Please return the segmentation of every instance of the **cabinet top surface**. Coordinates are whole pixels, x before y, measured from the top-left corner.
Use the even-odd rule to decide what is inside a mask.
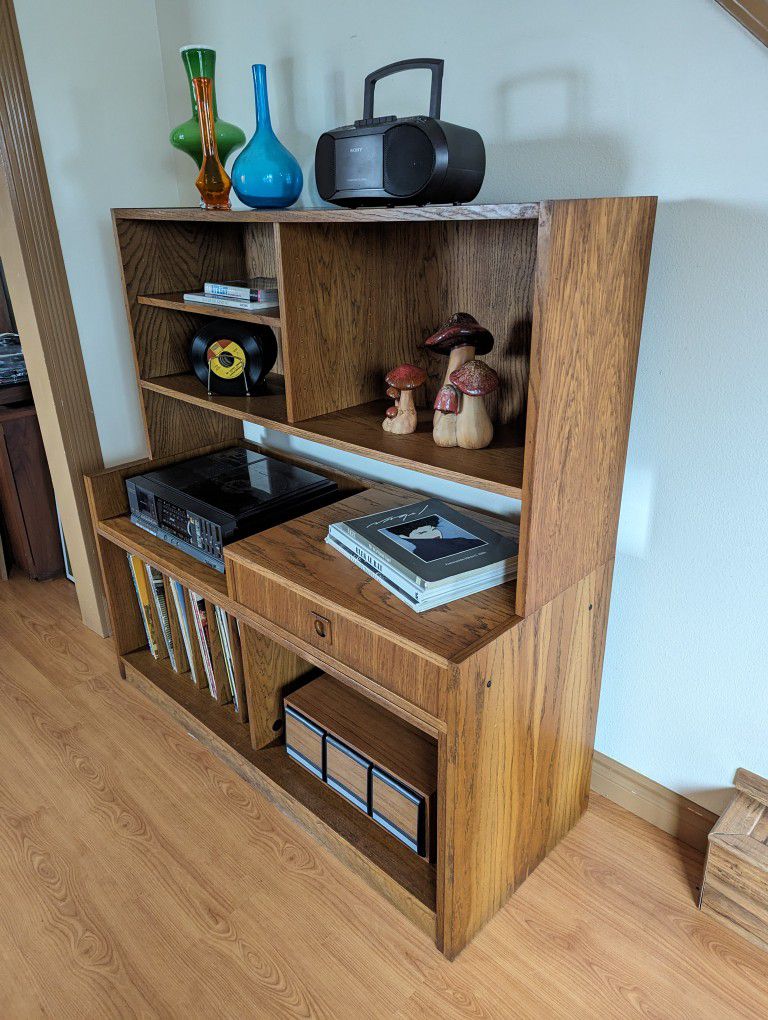
[[[419,614],[415,612],[324,542],[329,524],[417,501],[422,498],[419,494],[384,486],[371,488],[304,516],[232,544],[225,549],[225,557],[243,568],[249,568],[276,579],[343,615],[358,618],[361,624],[379,632],[396,643],[406,645],[447,663],[460,661],[475,648],[483,645],[515,622],[515,584],[511,582]],[[477,518],[502,533],[509,533],[506,522],[463,508],[462,512]]]
[[[191,207],[165,208],[113,208],[114,219],[136,219],[140,220],[237,223],[265,222],[294,223],[336,222],[343,223],[416,222],[444,220],[538,219],[539,203],[505,204],[409,206],[347,209],[339,207],[300,208],[296,209],[214,211]]]

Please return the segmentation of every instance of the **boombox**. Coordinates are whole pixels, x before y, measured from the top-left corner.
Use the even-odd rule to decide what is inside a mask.
[[[325,133],[318,140],[315,157],[315,173],[318,192],[322,199],[344,206],[455,203],[471,201],[481,188],[485,171],[485,151],[482,139],[477,131],[440,120],[443,60],[414,59],[396,62],[372,72],[365,78],[363,117],[352,125],[339,127]],[[374,89],[377,81],[392,74],[416,68],[430,69],[432,74],[429,116],[396,117],[392,116],[373,117]]]

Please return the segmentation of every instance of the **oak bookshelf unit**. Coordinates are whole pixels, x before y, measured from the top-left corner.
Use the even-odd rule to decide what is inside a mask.
[[[444,954],[453,959],[578,819],[586,806],[621,492],[656,203],[654,198],[619,198],[515,205],[213,213],[194,209],[122,209],[113,213],[150,459],[89,476],[87,483],[121,672],[279,808],[428,933]],[[244,421],[521,501],[518,580],[425,613],[415,614],[323,542],[329,522],[404,503],[415,494],[279,454],[329,475],[340,484],[337,502],[227,547],[223,575],[132,525],[123,480],[132,474],[244,441]],[[434,864],[418,856],[291,759],[282,746],[282,697],[323,671],[388,712],[393,725],[417,729],[436,745],[437,835]],[[125,552],[135,555],[239,621],[238,671],[246,699],[237,712],[149,653]],[[438,449],[431,438],[431,402],[446,366],[420,349],[422,340],[457,309],[473,313],[497,338],[488,360],[502,384],[489,407],[496,427],[493,443],[485,450]],[[201,315],[270,324],[281,350],[265,394],[210,398],[190,370],[186,348]],[[429,378],[417,433],[399,438],[383,432],[383,375],[405,360],[425,367]],[[189,305],[182,295],[211,279],[276,275],[280,307],[264,314]]]

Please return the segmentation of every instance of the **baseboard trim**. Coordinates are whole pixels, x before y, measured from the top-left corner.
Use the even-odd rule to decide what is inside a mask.
[[[718,817],[712,812],[595,750],[593,757],[593,764],[591,784],[592,790],[674,836],[681,841],[703,852],[707,846],[707,837]]]

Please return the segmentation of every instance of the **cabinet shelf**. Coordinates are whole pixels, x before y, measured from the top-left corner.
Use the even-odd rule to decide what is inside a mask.
[[[205,692],[174,672],[164,660],[155,660],[147,649],[122,655],[122,662],[128,677],[167,710],[210,750],[261,792],[280,810],[313,834],[328,849],[381,891],[434,938],[435,921],[436,873],[434,866],[410,851],[384,830],[371,824],[368,818],[293,762],[278,743],[256,750],[251,747],[247,728],[239,723],[231,706],[221,707]]]
[[[157,538],[133,523],[127,514],[97,522],[96,530],[99,535],[128,552],[133,553],[162,572],[173,577],[202,596],[220,605],[230,602],[225,574],[217,571],[184,552]]]
[[[432,438],[432,410],[420,409],[418,431],[408,436],[392,436],[381,429],[389,401],[377,400],[299,422],[288,422],[286,399],[281,377],[270,376],[274,381],[273,392],[249,397],[209,395],[193,374],[180,374],[140,381],[141,388],[231,417],[304,438],[321,444],[435,477],[442,478],[517,499],[522,499],[523,455],[522,428],[514,425],[498,426],[490,446],[481,450],[444,449],[436,446]]]
[[[265,309],[260,313],[243,309],[233,308],[228,306],[184,301],[182,291],[163,294],[141,295],[137,298],[138,304],[211,317],[230,319],[252,324],[262,324],[277,328],[281,327],[280,307]]]

